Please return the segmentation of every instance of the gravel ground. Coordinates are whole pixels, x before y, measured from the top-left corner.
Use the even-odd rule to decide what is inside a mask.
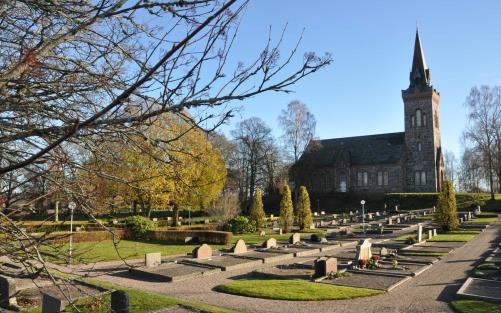
[[[454,298],[455,294],[467,276],[467,274],[481,257],[485,257],[486,251],[501,239],[501,225],[497,223],[471,241],[451,253],[422,274],[406,282],[389,293],[372,297],[338,301],[327,301],[315,302],[256,299],[214,292],[212,289],[216,286],[230,281],[234,277],[246,274],[249,270],[232,271],[197,279],[174,283],[158,283],[144,282],[130,279],[121,275],[103,275],[99,279],[115,284],[149,291],[162,293],[177,297],[199,302],[233,309],[244,312],[285,312],[289,313],[302,312],[354,312],[383,312],[387,313],[396,312],[453,312],[448,303]]]

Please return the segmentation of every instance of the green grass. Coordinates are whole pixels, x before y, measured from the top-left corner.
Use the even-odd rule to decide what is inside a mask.
[[[466,223],[495,223],[497,221],[497,217],[480,217],[478,218],[474,218],[465,222]]]
[[[162,255],[170,255],[191,253],[199,245],[195,244],[167,244],[163,241],[147,240],[122,240],[118,242],[116,250],[111,239],[98,242],[92,242],[74,243],[73,248],[74,262],[92,262],[118,260],[120,258],[117,252],[118,248],[121,257],[125,259],[134,259],[143,258],[145,253],[156,252],[161,252]],[[272,237],[278,240],[287,240],[292,234],[271,234],[261,238],[258,233],[250,234],[234,235],[232,241],[232,245],[210,245],[214,249],[218,249],[232,246],[238,239],[243,239],[248,245],[253,244],[260,244]],[[69,244],[57,246],[57,250],[53,250],[49,247],[44,247],[43,251],[49,254],[51,253],[56,254],[60,257],[60,251],[69,251]],[[302,238],[309,238],[312,234],[303,234]],[[49,257],[49,260],[55,261],[56,257]]]
[[[110,289],[119,290],[123,290],[127,292],[129,297],[130,312],[144,313],[153,311],[179,304],[182,304],[200,309],[208,312],[219,313],[235,313],[236,311],[188,301],[155,293],[141,291],[133,289],[120,287],[92,280],[86,280],[87,282]],[[111,312],[111,296],[109,293],[98,298],[94,297],[90,297],[76,301],[76,306],[80,312],[87,313],[87,312],[106,313]],[[41,313],[41,308],[40,307],[22,311],[29,313]],[[77,312],[73,310],[68,310],[71,306],[67,306],[67,311],[72,312]]]
[[[487,312],[492,313],[501,313],[501,304],[482,301],[470,300],[456,300],[452,301],[452,305],[457,312],[462,313],[483,313]]]
[[[394,240],[401,241],[405,241],[411,238],[417,239],[417,234],[406,234],[408,235],[403,235],[395,238]],[[428,236],[428,235],[423,233],[423,240],[426,240]]]
[[[451,234],[446,233],[442,234],[439,234],[428,241],[437,242],[465,242],[470,240],[474,238],[476,236],[473,234]]]
[[[408,251],[402,250],[404,251],[400,251],[399,254],[405,256],[425,256],[436,257],[443,256],[449,254],[446,252],[435,252],[417,251]]]
[[[245,279],[236,281],[223,285],[217,286],[216,290],[220,292],[250,297],[270,299],[283,300],[311,301],[334,300],[340,300],[377,295],[383,293],[382,291],[370,289],[331,285],[327,284],[317,283],[299,280],[271,280]]]
[[[448,234],[457,234],[474,235],[479,234],[483,231],[477,230],[471,230],[467,229],[469,230],[465,230],[449,231],[445,233]]]

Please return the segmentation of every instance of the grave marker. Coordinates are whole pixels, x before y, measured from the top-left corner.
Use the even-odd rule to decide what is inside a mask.
[[[291,244],[295,244],[300,242],[301,241],[300,234],[301,233],[295,233],[291,235],[289,239],[289,243]]]
[[[419,223],[418,226],[417,241],[417,242],[421,242],[422,241],[422,237],[423,227],[421,223]]]
[[[372,256],[371,247],[372,245],[370,239],[365,239],[360,241],[356,248],[357,250],[357,254],[356,256],[357,260],[369,260]]]
[[[111,293],[111,312],[118,313],[129,313],[129,299],[128,295],[125,291],[121,290],[117,290]]]
[[[335,258],[323,257],[320,258],[315,260],[314,264],[315,272],[314,276],[317,277],[322,277],[327,276],[332,273],[336,273],[337,271],[337,259]]]
[[[193,254],[196,259],[208,259],[212,257],[212,250],[210,246],[206,244],[202,244],[201,246],[194,249]]]
[[[277,246],[277,242],[275,238],[270,238],[268,239],[263,243],[263,247],[267,249],[274,248],[278,247]]]
[[[15,295],[17,290],[16,289],[16,281],[12,278],[6,276],[0,275],[0,305],[6,307],[14,305],[17,306],[17,303]]]
[[[265,237],[266,235],[265,231],[263,230],[262,230],[259,235],[261,237]]]
[[[388,223],[386,224],[391,225],[392,225],[392,217],[389,217],[388,219]]]
[[[161,253],[159,252],[154,252],[152,253],[146,253],[145,256],[145,267],[150,268],[159,266],[161,263]]]
[[[244,240],[243,239],[239,239],[235,244],[232,249],[232,252],[235,254],[239,254],[247,252],[247,247]]]
[[[42,298],[42,313],[58,313],[64,311],[65,307],[65,305],[64,301],[58,298],[48,294],[44,293],[42,293],[43,297]]]
[[[433,236],[437,236],[437,229],[433,229]]]
[[[429,229],[431,230],[428,230],[428,240],[432,239],[433,235],[433,230]]]
[[[386,256],[390,253],[389,252],[387,248],[385,247],[381,247],[380,251],[380,255],[381,257]]]

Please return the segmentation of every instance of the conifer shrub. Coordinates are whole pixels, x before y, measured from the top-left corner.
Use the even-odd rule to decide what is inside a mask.
[[[435,220],[440,226],[442,230],[447,231],[456,230],[458,227],[457,209],[456,202],[455,193],[452,182],[448,180],[445,180],[442,186],[442,189],[438,196],[436,207]]]
[[[309,195],[305,186],[301,186],[299,190],[299,194],[296,205],[297,215],[297,219],[299,226],[301,230],[310,229],[313,220]]]
[[[280,223],[282,227],[282,230],[286,233],[290,232],[292,229],[294,217],[293,214],[293,206],[291,194],[291,191],[288,185],[285,185],[282,190],[281,196],[280,207]]]
[[[262,192],[258,187],[255,192],[250,210],[250,218],[254,220],[258,229],[262,228],[265,226],[266,218],[263,206],[262,196]]]

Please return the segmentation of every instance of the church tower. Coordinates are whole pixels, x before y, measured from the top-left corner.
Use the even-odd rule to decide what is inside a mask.
[[[426,63],[419,34],[419,30],[416,30],[414,52],[409,86],[406,90],[402,90],[402,96],[404,104],[405,128],[406,160],[404,167],[403,182],[407,192],[436,192],[440,191],[443,179],[443,162],[440,133],[439,116],[439,107],[440,95],[438,91],[432,87],[430,71]]]

